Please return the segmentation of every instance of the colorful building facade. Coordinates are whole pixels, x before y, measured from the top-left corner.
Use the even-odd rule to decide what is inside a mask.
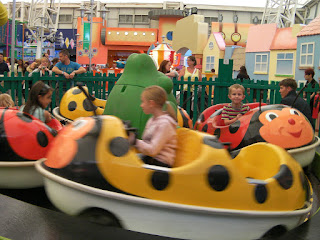
[[[265,24],[261,25],[257,25],[250,27],[247,40],[245,65],[247,69],[248,76],[252,79],[265,80],[269,80],[269,72],[270,64],[269,66],[270,58],[270,47],[276,33],[277,28],[276,24]]]
[[[305,69],[309,68],[313,68],[315,73],[314,79],[318,81],[320,80],[320,43],[319,45],[320,39],[320,15],[317,17],[301,30],[297,36],[297,45],[296,64],[295,68],[296,74],[296,80],[304,80],[304,73]]]
[[[275,36],[270,47],[270,60],[269,77],[269,81],[273,80],[280,81],[285,78],[294,78],[295,76],[296,57],[297,39],[297,34],[301,31],[302,27],[301,25],[294,25],[293,27],[277,29]]]
[[[211,72],[212,69],[215,69],[215,73],[218,74],[219,59],[224,58],[225,51],[226,45],[223,36],[220,32],[215,32],[211,34],[203,51],[203,61],[202,72]]]
[[[104,27],[101,18],[93,18],[93,22],[99,22],[94,24],[93,23],[92,36],[92,48],[93,50],[92,63],[99,64],[104,64],[108,63],[111,67],[113,62],[120,60],[126,60],[131,53],[147,53],[151,45],[162,42],[161,38],[165,35],[165,42],[171,44],[172,42],[172,35],[176,22],[182,17],[159,17],[159,28],[113,28],[107,27],[106,21]],[[89,46],[88,46],[90,35],[90,27],[86,20],[88,19],[84,19],[84,23],[82,24],[81,18],[78,18],[78,23],[77,27],[78,31],[78,39],[82,44],[78,44],[77,57],[77,61],[81,64],[87,64],[89,61]]]

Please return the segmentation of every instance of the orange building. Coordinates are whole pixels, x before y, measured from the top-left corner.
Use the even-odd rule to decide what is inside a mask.
[[[107,63],[112,66],[113,61],[122,60],[126,60],[129,55],[133,53],[146,53],[151,45],[158,42],[162,42],[161,37],[166,36],[166,42],[170,44],[172,39],[172,35],[176,22],[182,17],[163,17],[159,16],[159,29],[151,28],[109,28],[100,23],[94,23],[92,31],[92,48],[93,54],[92,59],[92,63],[99,64],[105,64]],[[78,44],[77,51],[77,62],[81,64],[85,64],[89,63],[89,49],[90,27],[88,23],[81,24],[81,18],[78,18],[77,27],[77,33],[79,34],[78,41],[83,44]],[[102,18],[93,18],[93,22],[102,22]]]

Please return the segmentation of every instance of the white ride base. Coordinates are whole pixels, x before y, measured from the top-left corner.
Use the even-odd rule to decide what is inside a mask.
[[[317,146],[319,146],[320,142],[319,137],[316,136],[315,138],[315,142],[313,144],[306,146],[298,148],[288,150],[288,152],[295,160],[299,162],[302,167],[305,167],[312,163],[312,162],[314,158]]]
[[[59,107],[57,107],[53,109],[52,112],[52,113],[57,120],[60,121],[64,121],[68,123],[72,123],[73,121],[64,117],[60,115]]]
[[[15,162],[6,162],[0,161],[0,188],[13,189],[22,189],[39,187],[43,186],[43,177],[36,171],[35,166],[35,161]]]
[[[211,208],[165,202],[136,197],[95,188],[74,182],[58,176],[48,171],[41,166],[41,161],[36,162],[36,168],[44,177],[44,181],[46,192],[50,200],[57,208],[66,213],[72,215],[78,215],[88,209],[95,208],[104,209],[112,213],[120,222],[123,227],[129,230],[170,237],[188,239],[230,239],[234,240],[239,239],[257,239],[261,237],[269,230],[278,225],[284,226],[288,231],[303,223],[311,209],[312,205],[307,202],[305,208],[294,211],[251,211]]]

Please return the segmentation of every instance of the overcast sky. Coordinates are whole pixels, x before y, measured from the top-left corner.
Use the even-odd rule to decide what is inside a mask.
[[[181,1],[186,4],[198,4],[217,5],[242,6],[261,7],[265,7],[267,0],[215,0],[165,0],[170,2],[170,1],[177,2]],[[101,2],[106,3],[126,3],[130,2],[132,3],[136,2],[141,3],[162,3],[164,0],[100,0]],[[81,0],[61,0],[61,2],[81,2]],[[308,0],[298,0],[299,5],[300,4],[305,4],[303,3],[310,1]],[[11,0],[0,0],[2,3],[11,2],[13,1]],[[23,0],[26,2],[31,2],[31,0]],[[15,0],[18,1],[22,1],[20,0]],[[50,2],[50,0],[47,1]],[[58,0],[55,1],[58,2]]]
[[[223,0],[225,1],[217,0],[180,0],[181,1],[186,4],[200,4],[217,5],[221,5],[242,6],[248,6],[261,7],[265,7],[266,0]],[[101,0],[101,2],[108,3],[126,3],[131,2],[146,3],[160,3],[164,1],[162,0]],[[81,0],[61,0],[61,2],[81,2]],[[2,3],[11,2],[13,1],[11,0],[0,0]],[[165,1],[170,1],[179,2],[179,0],[171,0],[167,0]],[[26,2],[31,2],[31,0],[23,0]],[[16,2],[17,2],[22,0],[16,0]]]
[[[224,5],[243,6],[249,6],[264,7],[266,3],[266,0],[227,0],[223,1],[219,0],[196,0],[198,1],[192,0],[182,0],[183,3],[188,4],[198,4],[217,5]],[[105,2],[135,2],[146,3],[155,2],[160,3],[164,1],[162,0],[115,0],[108,0]],[[169,1],[171,0],[166,0]],[[176,2],[178,1],[173,1]]]

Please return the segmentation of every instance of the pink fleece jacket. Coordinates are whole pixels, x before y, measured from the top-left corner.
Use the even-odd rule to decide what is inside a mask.
[[[150,156],[162,162],[171,166],[173,165],[176,153],[177,143],[177,137],[176,130],[177,122],[171,117],[167,113],[156,118],[154,117],[150,118],[147,123],[141,140],[137,140],[136,145],[137,149],[143,154]]]

